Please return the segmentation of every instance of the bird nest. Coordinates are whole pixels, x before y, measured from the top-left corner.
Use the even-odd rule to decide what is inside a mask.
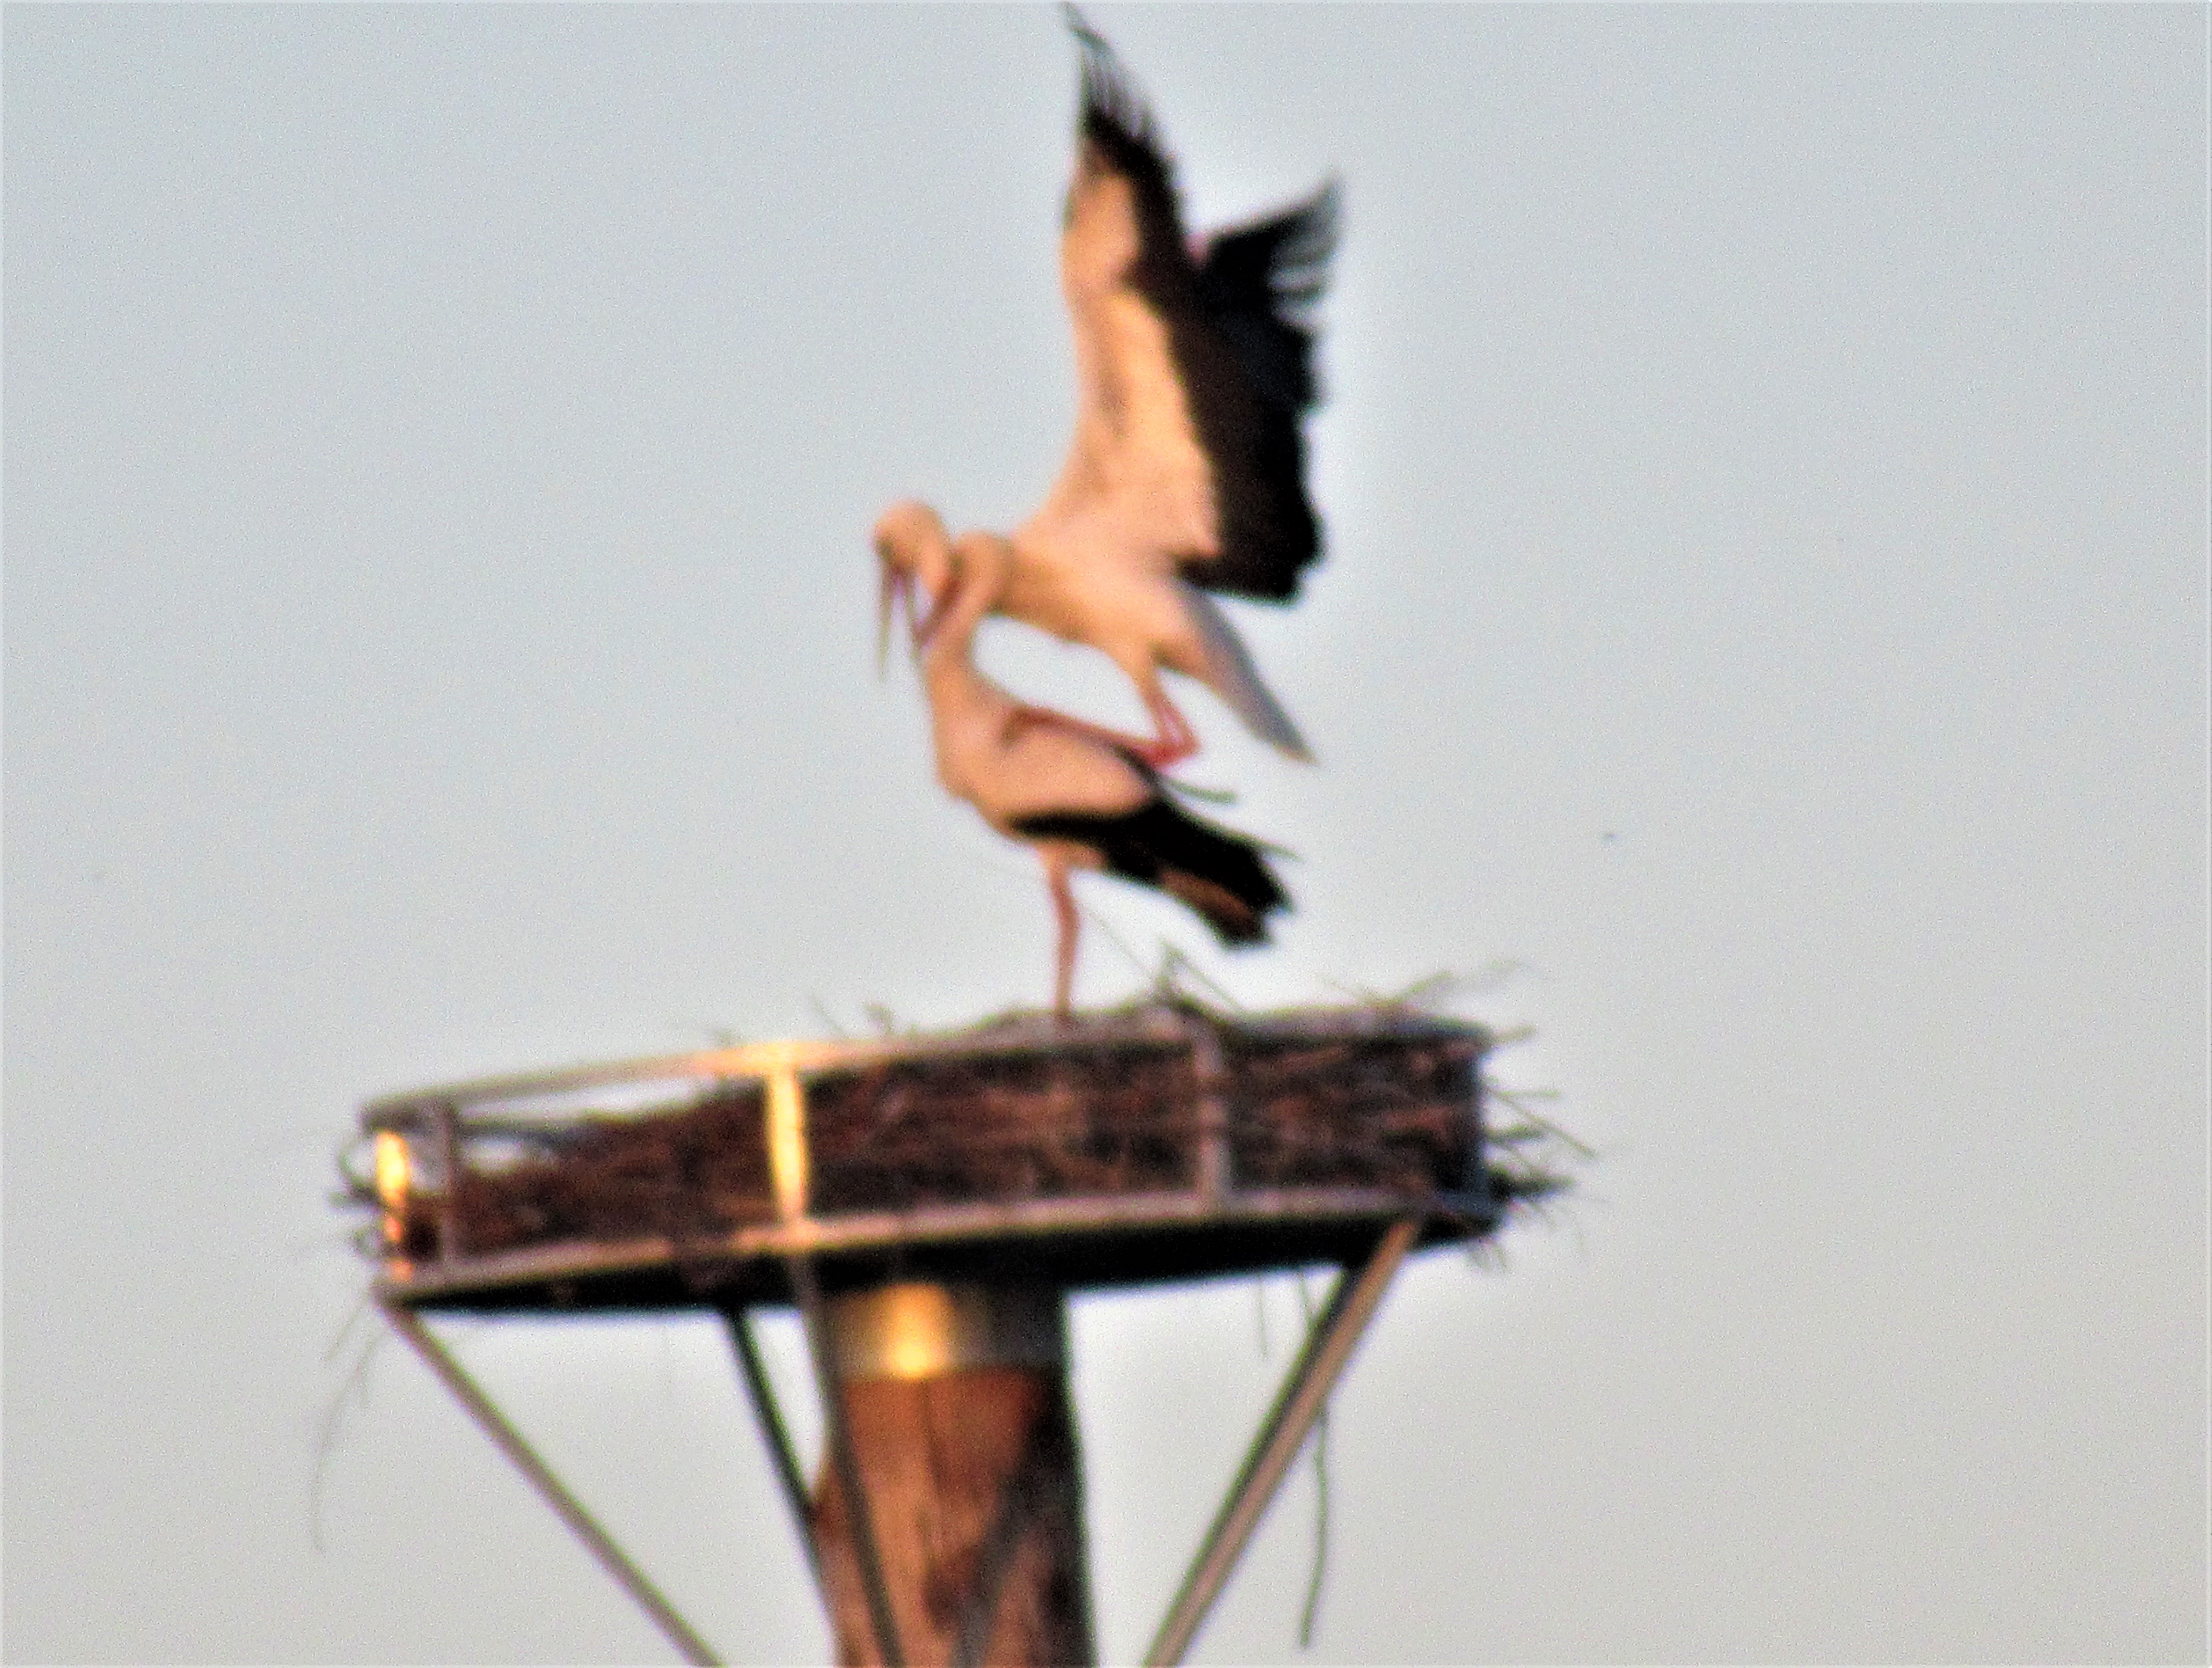
[[[1434,1218],[1439,1237],[1470,1238],[1492,1227],[1504,1203],[1555,1184],[1507,1148],[1496,1162],[1485,1140],[1481,1062],[1492,1040],[1480,1027],[1386,1004],[1231,1019],[1178,998],[1062,1023],[1025,1015],[961,1032],[864,1043],[744,1049],[395,1098],[370,1106],[363,1123],[404,1177],[351,1175],[349,1196],[380,1212],[368,1238],[392,1281],[431,1268],[546,1265],[564,1247],[654,1246],[660,1258],[699,1268],[834,1241],[841,1227],[875,1245],[981,1233],[1196,1229],[1236,1219],[1250,1243],[1215,1251],[1230,1261],[1286,1257],[1274,1237],[1252,1241],[1253,1225],[1277,1217],[1368,1221],[1407,1211]],[[775,1090],[779,1065],[796,1085],[798,1147],[778,1157]]]

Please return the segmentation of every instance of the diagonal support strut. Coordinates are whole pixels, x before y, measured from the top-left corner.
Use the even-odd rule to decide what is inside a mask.
[[[414,1312],[386,1299],[377,1305],[393,1330],[411,1347],[482,1429],[579,1538],[599,1563],[645,1611],[687,1663],[711,1668],[719,1661],[705,1641],[684,1622],[650,1580],[633,1563],[477,1385]]]
[[[1324,1310],[1316,1321],[1227,1495],[1195,1555],[1145,1659],[1148,1668],[1174,1668],[1182,1659],[1276,1493],[1385,1293],[1416,1239],[1421,1222],[1409,1216],[1389,1227],[1356,1273],[1348,1267],[1340,1275]]]
[[[827,1598],[818,1547],[812,1531],[810,1500],[798,1457],[754,1336],[750,1312],[743,1307],[732,1307],[723,1312],[741,1370],[741,1376],[799,1538],[818,1591]]]

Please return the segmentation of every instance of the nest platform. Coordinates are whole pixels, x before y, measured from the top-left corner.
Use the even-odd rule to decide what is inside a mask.
[[[1486,1236],[1528,1178],[1492,1164],[1485,1134],[1482,1060],[1492,1040],[1481,1027],[1392,1005],[1336,1007],[1234,1018],[1167,1001],[1064,1022],[1028,1014],[960,1032],[864,1040],[771,1043],[463,1084],[383,1098],[362,1111],[374,1173],[349,1167],[347,1199],[376,1214],[363,1242],[380,1263],[378,1296],[412,1310],[462,1312],[724,1309],[792,1301],[793,1259],[806,1259],[829,1289],[896,1280],[1031,1280],[1080,1289],[1356,1261],[1388,1224],[1416,1218],[1421,1245]]]

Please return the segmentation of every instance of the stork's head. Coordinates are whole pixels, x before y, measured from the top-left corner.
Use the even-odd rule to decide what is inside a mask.
[[[981,612],[988,612],[1003,594],[1011,578],[1015,562],[1014,546],[1003,534],[979,530],[965,533],[951,547],[951,569],[948,590],[939,594],[939,605],[921,630],[924,642],[935,629],[952,587],[975,587],[982,592]]]
[[[911,499],[893,505],[879,517],[872,535],[880,566],[878,657],[879,675],[884,668],[895,603],[903,607],[916,647],[927,637],[927,624],[917,610],[914,592],[917,582],[933,602],[945,592],[952,575],[951,550],[942,520],[931,507]]]

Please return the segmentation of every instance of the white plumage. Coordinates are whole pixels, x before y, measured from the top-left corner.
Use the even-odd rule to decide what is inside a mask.
[[[1290,211],[1211,238],[1194,253],[1183,229],[1171,173],[1145,107],[1104,41],[1076,19],[1085,58],[1078,152],[1061,246],[1062,284],[1073,328],[1079,393],[1075,435],[1061,475],[1041,508],[1015,532],[994,611],[1108,654],[1133,681],[1155,724],[1154,738],[1114,737],[1156,767],[1189,756],[1197,739],[1162,686],[1163,667],[1206,684],[1261,738],[1297,759],[1311,757],[1293,721],[1264,684],[1238,636],[1207,592],[1285,602],[1319,551],[1319,527],[1305,494],[1301,418],[1317,398],[1302,310],[1318,297],[1334,236],[1336,194],[1333,185]],[[927,505],[908,500],[888,509],[875,529],[887,587],[910,581],[941,598],[952,548],[941,519]]]

